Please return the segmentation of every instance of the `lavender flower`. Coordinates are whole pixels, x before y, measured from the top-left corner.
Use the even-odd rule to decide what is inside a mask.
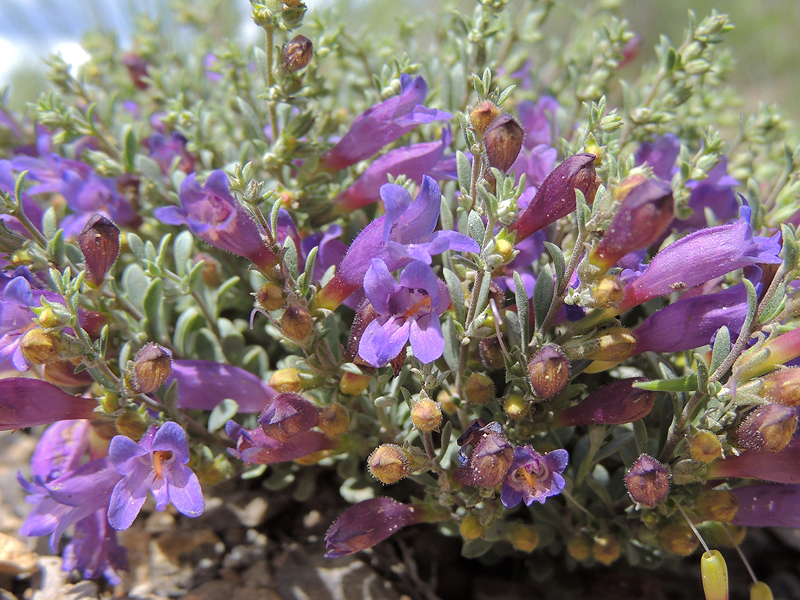
[[[35,316],[30,307],[40,305],[32,291],[29,283],[25,277],[19,276],[1,283],[0,286],[4,283],[0,305],[0,362],[10,359],[13,366],[19,371],[27,371],[29,367],[20,348],[20,342],[25,333],[34,326],[33,320]]]
[[[423,175],[428,175],[438,179],[456,179],[455,164],[452,155],[445,158],[443,153],[449,145],[452,137],[449,130],[444,130],[440,142],[422,143],[395,149],[376,159],[356,181],[335,199],[335,204],[340,211],[347,213],[380,200],[380,187],[387,182],[388,175],[395,177],[404,174],[409,179],[421,184]]]
[[[31,459],[31,469],[34,476],[39,478],[46,483],[65,475],[79,466],[89,447],[89,436],[90,424],[88,420],[66,420],[52,424],[42,435]]]
[[[501,500],[504,506],[511,508],[517,506],[522,500],[528,507],[535,501],[543,504],[547,498],[561,493],[565,485],[565,481],[562,474],[568,464],[569,456],[567,450],[557,449],[542,456],[529,445],[514,448],[514,457],[501,490]]]
[[[201,239],[211,245],[249,259],[259,268],[267,269],[277,262],[277,257],[266,245],[259,232],[258,227],[245,210],[230,194],[228,178],[224,171],[218,170],[213,172],[202,186],[197,181],[194,173],[184,178],[179,195],[181,207],[171,206],[159,208],[155,212],[156,217],[163,222],[172,225],[188,225],[190,230]]]
[[[331,149],[322,156],[320,161],[322,168],[333,172],[343,169],[375,154],[384,146],[400,138],[420,124],[453,118],[451,114],[434,109],[427,108],[421,104],[427,95],[427,82],[420,76],[413,79],[404,73],[400,78],[401,88],[400,94],[372,107],[355,119],[346,135]]]
[[[370,547],[387,538],[403,527],[420,522],[423,516],[422,508],[411,505],[403,504],[389,498],[372,498],[358,503],[346,510],[331,526],[325,536],[326,547],[328,551],[325,555],[326,558],[335,558],[355,553]]]
[[[322,433],[310,430],[299,433],[283,441],[267,435],[261,427],[247,430],[233,421],[228,421],[225,428],[227,434],[236,444],[236,449],[227,449],[230,454],[246,463],[265,464],[271,464],[299,459],[319,451],[327,450],[334,447],[334,441]]]
[[[117,571],[125,569],[127,562],[127,550],[118,544],[116,531],[109,526],[105,510],[99,510],[76,523],[72,538],[63,551],[63,571],[79,570],[85,579],[93,579],[104,576],[112,586],[122,582]]]
[[[174,131],[169,138],[160,133],[153,133],[145,142],[150,151],[150,157],[160,166],[161,170],[165,175],[169,174],[176,159],[180,159],[177,163],[176,168],[188,174],[194,172],[195,168],[195,158],[186,150],[187,139],[182,135]]]
[[[163,511],[170,502],[181,513],[190,517],[197,517],[204,512],[205,504],[198,478],[187,465],[189,458],[189,449],[186,434],[177,423],[167,422],[158,429],[150,427],[138,444],[124,436],[114,436],[109,447],[109,458],[122,478],[114,487],[108,510],[108,521],[114,529],[123,530],[131,526],[145,501],[148,488],[156,498],[156,510]]]
[[[27,378],[8,378],[0,380],[0,431],[17,429],[52,423],[56,421],[91,418],[97,405],[96,400],[68,394],[56,386],[44,381]]]
[[[405,188],[392,184],[381,186],[381,196],[385,204],[386,214],[372,222],[356,237],[338,268],[335,276],[317,295],[318,307],[334,310],[351,294],[362,287],[365,276],[373,258],[382,260],[389,271],[398,270],[415,259],[430,265],[432,255],[441,253],[448,249],[469,252],[479,252],[479,245],[466,235],[451,231],[434,231],[438,220],[441,207],[441,192],[436,182],[428,176],[423,176],[423,181],[416,199],[412,203],[410,195]]]
[[[359,355],[372,366],[379,367],[386,365],[401,352],[409,340],[415,356],[423,363],[429,363],[441,357],[445,345],[439,318],[451,302],[446,286],[436,276],[430,266],[418,261],[411,262],[402,272],[398,283],[381,260],[374,258],[364,280],[364,288],[368,298],[380,316],[368,324],[359,343]]]
[[[739,207],[738,197],[733,188],[741,184],[727,173],[727,160],[723,157],[719,163],[708,173],[706,179],[699,181],[688,180],[685,186],[691,190],[688,206],[693,210],[693,215],[684,220],[676,221],[673,225],[680,230],[697,230],[708,226],[705,210],[710,208],[718,222],[726,223],[735,218]]]
[[[640,165],[645,163],[653,169],[653,173],[660,179],[669,182],[677,170],[675,163],[678,157],[680,150],[680,143],[676,136],[668,132],[654,141],[641,144],[636,153],[635,158],[635,165]]]

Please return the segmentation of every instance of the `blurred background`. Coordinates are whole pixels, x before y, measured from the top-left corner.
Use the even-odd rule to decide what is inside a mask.
[[[184,9],[207,10],[214,4],[221,33],[249,41],[260,34],[248,19],[249,0],[228,0],[213,2],[162,0],[0,0],[0,92],[5,89],[12,107],[19,108],[36,97],[47,85],[43,60],[49,53],[60,53],[67,62],[78,65],[88,57],[80,42],[86,33],[98,29],[115,32],[122,47],[129,48],[137,15],[175,21],[175,12],[169,8],[178,4]],[[666,2],[639,0],[619,0],[623,14],[643,39],[641,54],[635,65],[627,71],[626,77],[634,78],[642,64],[654,59],[653,48],[662,33],[679,45],[687,25],[687,10],[692,7],[701,18],[715,8],[730,14],[736,27],[727,40],[736,62],[731,82],[743,98],[742,112],[753,113],[760,102],[781,104],[784,113],[796,122],[800,119],[800,78],[796,75],[800,62],[800,3],[796,0],[673,0]],[[394,20],[406,18],[424,23],[424,15],[445,5],[426,0],[306,0],[311,10],[322,10],[333,1],[344,2],[348,7],[347,14],[353,16],[352,27],[357,31],[361,26],[378,32],[387,14]],[[561,0],[552,14],[552,27],[566,31],[571,18],[586,6],[586,0]],[[471,13],[472,2],[462,1],[460,5],[465,12]],[[174,29],[179,36],[180,23],[174,22]]]

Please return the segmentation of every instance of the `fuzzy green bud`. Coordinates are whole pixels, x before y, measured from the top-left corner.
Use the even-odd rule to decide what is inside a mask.
[[[540,536],[534,527],[520,522],[507,523],[505,537],[514,547],[514,548],[523,552],[529,553],[536,549],[539,544]]]
[[[284,368],[274,372],[269,381],[269,385],[279,393],[291,392],[296,393],[302,390],[303,386],[303,382],[299,376],[300,372],[297,368]]]
[[[480,521],[478,517],[472,514],[468,514],[463,518],[459,524],[459,530],[462,536],[465,540],[470,541],[477,539],[483,536],[486,530],[486,528]]]
[[[134,440],[139,440],[147,429],[147,423],[143,415],[136,411],[128,410],[116,419],[116,427],[119,433]]]
[[[267,282],[260,287],[256,294],[257,301],[264,310],[271,311],[277,310],[283,307],[285,303],[285,300],[282,286],[272,282]]]
[[[308,310],[301,306],[297,305],[288,307],[281,318],[280,322],[281,328],[284,334],[291,339],[297,341],[303,341],[310,335],[312,327],[312,319]]]
[[[522,395],[517,393],[513,393],[506,398],[503,404],[503,409],[510,419],[515,420],[523,419],[528,413],[529,408],[527,403]]]
[[[493,103],[487,100],[481,103],[474,109],[470,113],[470,119],[473,129],[479,137],[483,136],[487,129],[491,124],[500,114],[500,109]]]
[[[339,388],[342,393],[347,395],[354,396],[360,395],[369,385],[372,380],[371,376],[362,374],[362,375],[349,372],[345,372],[342,376],[339,383]]]
[[[688,556],[698,547],[698,541],[692,529],[685,523],[673,523],[663,528],[658,534],[658,540],[662,547],[672,553],[682,556]]]
[[[468,401],[474,404],[484,405],[495,397],[495,392],[494,384],[488,376],[482,373],[473,373],[467,380],[464,387],[464,391]]]
[[[330,438],[335,439],[342,436],[348,431],[349,425],[349,415],[346,409],[338,403],[334,403],[327,406],[321,413],[319,418],[318,427]]]
[[[584,561],[589,559],[592,555],[592,551],[593,543],[591,539],[583,535],[571,539],[567,545],[567,550],[571,557],[578,561]]]
[[[382,444],[375,449],[370,455],[368,459],[368,468],[373,477],[385,484],[390,485],[398,482],[410,474],[411,470],[411,460],[406,451],[400,446],[393,444]]]

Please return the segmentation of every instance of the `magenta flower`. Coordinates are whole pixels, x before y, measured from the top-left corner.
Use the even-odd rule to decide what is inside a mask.
[[[796,438],[785,448],[778,452],[762,452],[750,450],[742,452],[739,456],[732,456],[714,462],[709,469],[709,478],[727,478],[732,477],[757,479],[763,481],[788,484],[800,484],[800,441]]]
[[[204,512],[205,504],[198,478],[187,465],[189,458],[189,449],[186,434],[177,423],[167,422],[159,428],[150,427],[138,444],[124,436],[114,436],[109,447],[109,458],[122,478],[114,487],[108,510],[108,521],[114,529],[123,530],[131,526],[145,501],[148,488],[156,498],[156,509],[163,512],[170,503],[181,513],[190,517],[200,516]]]
[[[260,268],[265,269],[277,263],[277,257],[266,245],[256,224],[241,205],[231,196],[228,177],[223,171],[217,170],[210,175],[202,186],[197,182],[195,172],[188,176],[183,181],[179,195],[181,207],[171,206],[158,208],[155,212],[155,216],[164,223],[172,225],[188,225],[190,230],[201,239],[211,245],[249,259]]]
[[[0,380],[0,431],[17,429],[53,423],[57,421],[92,418],[97,404],[96,400],[72,395],[45,381],[27,378],[7,378]]]
[[[647,416],[653,408],[657,392],[644,390],[634,387],[635,382],[649,381],[645,378],[640,377],[615,381],[591,393],[577,405],[559,410],[555,413],[554,423],[556,427],[595,424],[624,424],[634,422]]]
[[[401,528],[418,523],[422,520],[423,513],[420,507],[400,503],[390,498],[380,497],[362,501],[347,509],[331,526],[325,536],[327,552],[325,558],[336,558],[366,549],[389,537]]]
[[[547,498],[561,493],[565,485],[565,481],[562,475],[569,461],[569,456],[567,450],[557,449],[542,456],[529,445],[514,448],[514,458],[502,487],[501,492],[501,500],[504,506],[511,508],[517,506],[522,500],[528,507],[535,501],[543,504]]]
[[[261,427],[248,430],[233,421],[228,421],[225,428],[227,434],[236,444],[236,449],[227,449],[230,454],[246,463],[265,464],[271,464],[299,459],[316,452],[333,448],[334,442],[322,433],[311,430],[304,431],[282,441],[267,435]]]
[[[439,317],[449,307],[450,299],[446,285],[436,277],[430,266],[418,261],[411,262],[402,272],[398,284],[382,260],[374,259],[364,279],[364,288],[368,298],[380,316],[369,323],[361,337],[358,354],[373,367],[382,367],[398,356],[409,340],[415,357],[424,363],[433,362],[441,356],[445,345]]]
[[[739,503],[738,511],[732,521],[735,525],[753,527],[783,527],[800,528],[800,484],[786,485],[762,484],[737,488],[732,490]]]
[[[400,78],[402,93],[373,106],[354,120],[347,134],[331,149],[322,156],[320,162],[322,168],[333,172],[338,171],[374,155],[384,146],[400,138],[420,124],[453,118],[450,113],[428,108],[421,104],[427,95],[427,82],[420,76],[413,79],[405,73]]]
[[[364,278],[374,259],[382,259],[389,271],[400,269],[415,259],[430,265],[432,256],[448,250],[478,252],[479,245],[468,236],[454,231],[434,231],[438,220],[441,207],[441,193],[436,181],[424,175],[418,196],[412,203],[410,193],[400,185],[386,184],[381,187],[381,196],[384,201],[386,214],[369,224],[354,240],[338,268],[335,276],[317,295],[318,307],[333,310],[363,285]]]

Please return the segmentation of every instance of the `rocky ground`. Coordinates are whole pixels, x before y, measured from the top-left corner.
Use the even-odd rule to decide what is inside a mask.
[[[292,500],[290,488],[278,493],[266,491],[257,480],[227,482],[207,492],[207,512],[199,519],[188,519],[174,512],[155,512],[149,504],[131,529],[121,534],[122,543],[128,548],[130,565],[120,585],[112,588],[99,581],[82,581],[61,569],[61,558],[49,554],[46,539],[21,538],[17,532],[29,508],[16,478],[17,470],[24,470],[37,440],[26,432],[0,433],[0,600],[82,600],[115,598],[207,600],[517,600],[605,599],[622,600],[678,600],[702,597],[698,558],[692,557],[660,571],[615,567],[562,571],[559,562],[537,551],[528,558],[518,553],[493,561],[467,561],[460,556],[460,541],[440,536],[432,526],[416,526],[403,531],[371,551],[334,560],[324,559],[324,535],[329,525],[344,508],[334,478],[321,482],[312,500],[301,504]],[[771,585],[776,598],[800,599],[800,535],[792,530],[750,531],[745,549],[758,575]],[[749,581],[745,570],[733,551],[724,551],[731,575],[731,600],[748,599]]]

